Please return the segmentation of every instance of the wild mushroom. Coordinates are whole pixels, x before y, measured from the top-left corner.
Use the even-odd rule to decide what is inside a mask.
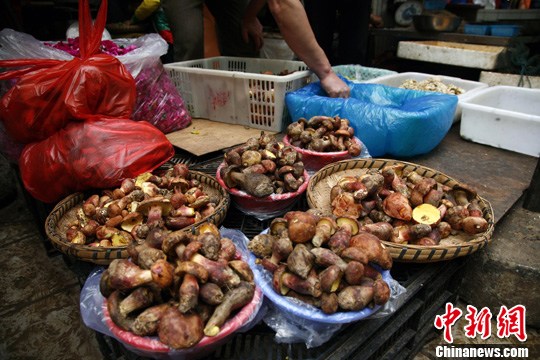
[[[222,302],[217,306],[214,312],[204,328],[204,334],[207,336],[216,336],[220,331],[222,326],[234,310],[241,308],[250,302],[254,296],[255,290],[254,284],[242,281],[237,287],[228,291],[225,295]]]
[[[288,230],[287,220],[286,219],[281,217],[277,217],[272,220],[270,224],[270,234],[273,235],[280,237],[285,235]]]
[[[154,335],[157,331],[159,322],[165,311],[165,310],[169,308],[169,304],[167,303],[157,304],[146,309],[137,316],[134,320],[130,327],[131,331],[136,335],[141,336],[149,336]]]
[[[206,257],[211,260],[218,260],[221,248],[220,235],[217,235],[211,232],[207,232],[198,235],[197,239],[202,245],[201,249],[201,253]]]
[[[147,246],[142,245],[137,254],[137,263],[141,269],[149,269],[160,259],[164,260],[167,258],[164,252],[161,250]]]
[[[164,252],[169,259],[182,258],[185,247],[191,240],[192,236],[189,232],[178,230],[168,234],[164,239],[161,246],[162,251]]]
[[[143,217],[141,213],[137,212],[129,212],[123,219],[120,225],[122,229],[126,231],[131,233],[131,232],[136,225],[142,224],[143,220]]]
[[[248,249],[255,254],[258,258],[271,257],[273,249],[273,244],[276,239],[274,235],[270,234],[259,234],[254,236],[252,240],[248,243]]]
[[[134,319],[126,316],[122,314],[122,313],[119,309],[120,304],[122,300],[121,295],[122,297],[121,291],[115,289],[107,299],[107,308],[110,316],[114,323],[123,329],[129,331]]]
[[[150,197],[154,197],[160,195],[161,192],[159,186],[151,182],[148,181],[144,181],[140,186],[141,189],[146,196]]]
[[[147,216],[147,224],[150,228],[160,226],[162,226],[163,222],[163,217],[168,216],[172,209],[172,205],[170,200],[166,199],[162,196],[156,196],[143,201],[139,204],[136,211],[146,216]]]
[[[166,287],[172,282],[173,274],[173,266],[163,259],[156,261],[150,270],[145,270],[134,264],[129,259],[115,259],[109,264],[107,282],[108,287],[121,290],[127,290],[150,283],[155,283],[162,288]]]
[[[313,245],[319,247],[326,243],[330,237],[334,234],[337,229],[337,225],[334,219],[330,217],[323,217],[318,220],[316,226],[316,230],[315,234],[312,239]]]
[[[203,323],[201,318],[198,314],[192,313],[184,314],[179,310],[177,306],[170,305],[161,317],[158,327],[158,334],[160,341],[174,349],[188,348],[198,343],[204,335],[203,330]]]
[[[217,226],[213,223],[209,222],[205,222],[198,227],[198,230],[199,234],[210,233],[211,233],[217,236],[220,236],[220,232]]]
[[[239,168],[235,166],[230,166],[222,169],[221,177],[222,177],[227,187],[232,188],[239,188],[245,191],[249,194],[256,197],[265,197],[270,195],[274,192],[274,188],[270,179],[270,178],[265,175],[255,173],[247,175],[245,173],[238,171]]]
[[[128,295],[119,303],[118,310],[121,316],[126,317],[133,312],[137,310],[145,308],[149,306],[153,303],[154,299],[153,292],[149,288],[145,287],[140,287],[135,289]]]

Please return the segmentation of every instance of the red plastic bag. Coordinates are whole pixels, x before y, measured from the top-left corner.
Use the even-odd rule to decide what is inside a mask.
[[[80,0],[79,5],[80,47],[81,57],[69,61],[45,59],[0,60],[0,68],[17,68],[0,74],[0,80],[19,78],[17,82],[2,98],[0,105],[0,116],[9,135],[18,142],[27,143],[45,139],[75,119],[81,120],[92,114],[116,117],[130,117],[134,107],[136,98],[135,80],[116,57],[100,53],[101,38],[105,26],[107,1],[102,1],[96,20],[93,25],[87,0]]]
[[[124,178],[133,178],[142,173],[152,171],[174,156],[174,147],[161,131],[147,122],[138,122],[128,119],[95,117],[81,122],[71,122],[66,127],[42,141],[26,145],[19,159],[21,176],[26,190],[35,198],[46,203],[55,202],[74,192],[95,189],[109,188],[118,186]]]

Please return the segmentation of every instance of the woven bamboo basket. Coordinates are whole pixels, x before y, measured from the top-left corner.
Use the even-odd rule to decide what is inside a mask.
[[[445,174],[427,167],[407,162],[385,159],[354,159],[341,161],[325,166],[310,178],[306,194],[309,207],[318,209],[326,214],[331,214],[330,191],[340,178],[350,175],[359,175],[370,169],[381,169],[388,165],[403,164],[407,170],[413,170],[425,177],[431,177],[441,184],[452,187],[460,182]],[[491,240],[494,228],[494,214],[490,203],[484,198],[477,196],[484,217],[488,222],[488,228],[485,232],[474,235],[468,235],[461,232],[456,235],[452,235],[445,239],[441,240],[440,244],[435,246],[424,246],[408,244],[399,244],[386,241],[381,241],[388,248],[393,259],[398,262],[414,262],[418,263],[442,261],[472,254],[486,246]]]
[[[82,207],[84,196],[81,192],[70,195],[61,201],[56,205],[48,216],[45,223],[45,230],[54,247],[64,254],[77,260],[93,263],[99,265],[108,265],[112,260],[129,257],[126,247],[96,247],[85,245],[79,245],[68,242],[65,235],[68,227],[76,218],[76,211]],[[219,184],[214,177],[200,172],[190,171],[191,178],[196,179],[202,184],[204,192],[211,196],[217,196],[219,200],[214,212],[209,216],[182,230],[193,232],[202,224],[208,222],[213,223],[219,226],[225,219],[230,203],[230,199],[229,195]]]

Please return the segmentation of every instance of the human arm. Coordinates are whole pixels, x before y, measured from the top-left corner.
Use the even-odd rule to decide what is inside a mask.
[[[317,75],[321,82],[322,87],[330,97],[349,97],[350,90],[346,83],[335,74],[326,55],[316,40],[303,7],[299,0],[268,0],[268,5],[271,12],[277,23],[283,37],[293,52]]]

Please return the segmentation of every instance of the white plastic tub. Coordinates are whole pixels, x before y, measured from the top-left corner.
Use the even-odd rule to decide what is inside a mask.
[[[533,89],[508,86],[495,86],[480,90],[462,102],[462,116],[460,133],[463,138],[475,142],[538,157],[540,156],[540,89]]]
[[[395,74],[387,75],[364,81],[366,83],[372,83],[381,84],[394,87],[400,87],[405,81],[410,80],[423,81],[432,78],[437,78],[446,85],[452,84],[461,88],[465,91],[463,94],[458,95],[458,105],[455,112],[453,121],[454,123],[460,120],[461,116],[461,102],[475,93],[478,89],[488,88],[487,84],[480,82],[465,80],[459,78],[446,76],[412,72],[406,72]]]
[[[438,41],[400,41],[398,44],[397,56],[400,58],[444,64],[487,70],[497,69],[503,65],[503,60],[502,55],[506,49],[504,46],[498,46],[474,44]]]

